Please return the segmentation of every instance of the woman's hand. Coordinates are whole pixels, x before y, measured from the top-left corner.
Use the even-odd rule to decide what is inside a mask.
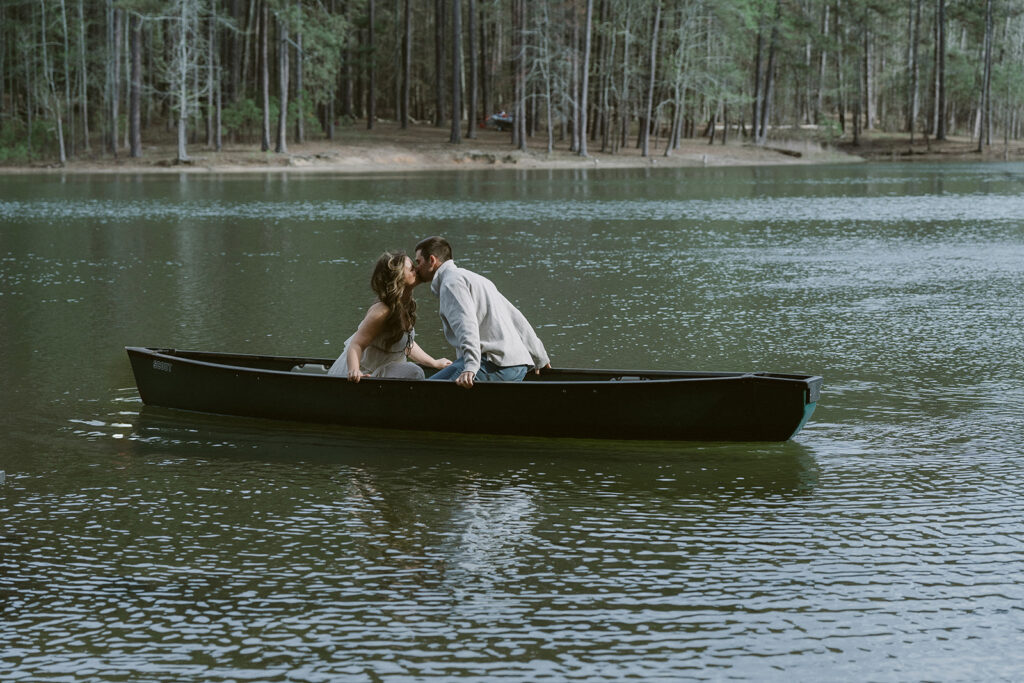
[[[442,358],[434,361],[432,365],[433,368],[439,370],[443,369],[452,364],[452,361],[446,358]]]
[[[363,377],[370,376],[369,374],[364,374],[359,367],[355,367],[354,369],[350,369],[348,373],[347,380],[358,383]]]

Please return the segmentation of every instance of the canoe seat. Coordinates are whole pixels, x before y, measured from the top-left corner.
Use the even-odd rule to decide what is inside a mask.
[[[307,374],[312,374],[323,375],[327,374],[328,370],[327,366],[317,363],[305,363],[292,367],[291,372]]]

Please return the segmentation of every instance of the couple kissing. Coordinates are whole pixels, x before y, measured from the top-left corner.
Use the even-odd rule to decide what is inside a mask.
[[[442,237],[434,236],[423,239],[415,246],[414,259],[402,251],[386,252],[378,259],[371,277],[371,286],[378,299],[369,309],[354,335],[345,342],[344,351],[327,372],[331,376],[345,376],[354,383],[365,377],[425,380],[424,367],[436,369],[430,380],[453,381],[463,388],[473,388],[474,382],[521,381],[530,370],[539,373],[542,368],[550,368],[549,358],[542,343],[523,314],[506,299],[489,279],[456,265],[452,259],[452,246]],[[416,303],[411,294],[419,283],[428,283],[439,300],[439,311],[445,338],[455,348],[456,360],[434,359],[415,342]]]

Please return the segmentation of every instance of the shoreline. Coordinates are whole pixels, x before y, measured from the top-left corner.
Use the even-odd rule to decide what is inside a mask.
[[[918,137],[912,147],[907,134],[878,133],[864,138],[856,148],[848,142],[829,147],[805,138],[771,140],[763,147],[736,140],[709,145],[705,139],[685,140],[669,157],[664,155],[663,140],[655,141],[647,158],[631,145],[613,154],[599,151],[601,145],[594,145],[586,158],[569,151],[561,140],[549,155],[545,135],[530,137],[525,153],[509,145],[509,133],[478,129],[476,139],[463,138],[461,145],[447,142],[445,129],[419,124],[402,131],[394,122],[379,122],[371,132],[353,127],[338,130],[335,141],[319,140],[289,145],[288,153],[262,152],[250,144],[227,145],[219,152],[197,145],[190,145],[191,160],[183,163],[176,161],[176,147],[170,138],[144,146],[142,159],[130,159],[123,153],[117,158],[97,155],[69,160],[65,166],[55,162],[0,165],[0,175],[40,174],[95,175],[141,174],[242,174],[287,172],[349,175],[490,170],[538,170],[611,169],[843,164],[876,161],[911,162],[999,162],[1024,160],[1024,142],[998,143],[979,155],[974,142],[966,138],[954,138],[938,143]]]

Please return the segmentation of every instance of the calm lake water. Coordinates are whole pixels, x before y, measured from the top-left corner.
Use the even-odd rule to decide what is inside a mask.
[[[362,178],[301,175],[242,176],[4,177],[0,181],[0,471],[0,681],[615,680],[1020,680],[1024,663],[1024,164],[428,174]],[[141,406],[123,345],[153,345],[257,353],[326,356],[337,354],[372,300],[367,277],[378,253],[438,232],[451,238],[459,264],[490,276],[537,328],[557,367],[758,370],[822,374],[826,381],[818,411],[797,438],[784,444],[640,443],[478,437],[324,428],[179,413]],[[427,351],[448,355],[430,289],[421,288],[418,334]]]

